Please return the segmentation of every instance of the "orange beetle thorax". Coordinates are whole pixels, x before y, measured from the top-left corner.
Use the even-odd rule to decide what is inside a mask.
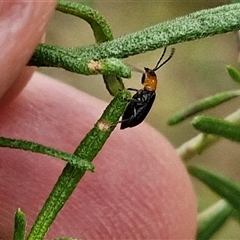
[[[157,77],[154,71],[148,68],[145,68],[145,72],[144,76],[142,80],[142,84],[143,84],[145,90],[151,91],[155,91],[157,87]]]

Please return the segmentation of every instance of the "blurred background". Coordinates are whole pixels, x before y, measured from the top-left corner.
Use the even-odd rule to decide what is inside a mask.
[[[151,125],[165,135],[176,148],[199,133],[190,126],[191,119],[172,127],[167,125],[168,118],[191,103],[200,99],[220,92],[240,88],[237,84],[231,80],[226,71],[225,65],[232,65],[238,69],[238,53],[237,42],[235,33],[229,33],[194,41],[182,43],[175,45],[176,51],[172,60],[157,72],[158,80],[157,98],[146,120]],[[156,24],[200,10],[227,4],[227,1],[145,1],[134,0],[108,1],[98,1],[80,1],[98,11],[99,11],[108,22],[112,29],[115,38],[137,31]],[[84,21],[75,17],[58,12],[56,12],[49,25],[46,37],[46,43],[65,47],[80,46],[94,44],[94,38],[90,26]],[[223,140],[200,155],[191,160],[191,164],[201,165],[207,168],[215,170],[240,182],[240,154],[239,145],[227,140]],[[39,68],[38,71],[47,74],[105,101],[109,102],[111,97],[105,88],[101,75],[93,76],[85,76],[54,68]],[[123,59],[124,62],[140,69],[144,67],[153,68],[162,53],[162,48],[154,51]],[[199,210],[203,209],[215,202],[219,198],[197,180],[192,179],[198,196]],[[240,239],[239,224],[231,218],[218,233],[214,235],[213,239]],[[224,117],[238,109],[240,99],[234,99],[212,110],[206,111],[205,115]],[[141,73],[133,72],[131,79],[125,79],[124,82],[127,87],[141,88]]]

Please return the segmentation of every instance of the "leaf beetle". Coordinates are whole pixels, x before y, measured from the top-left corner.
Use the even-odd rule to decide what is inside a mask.
[[[173,49],[172,47],[171,52],[169,56],[165,61],[161,63],[162,60],[166,52],[167,48],[165,47],[163,52],[159,60],[156,65],[153,69],[148,68],[144,68],[145,71],[142,76],[141,82],[143,86],[143,89],[138,90],[133,88],[128,88],[128,90],[135,91],[137,91],[136,92],[129,101],[129,102],[123,114],[122,119],[120,122],[121,124],[120,129],[124,129],[130,127],[134,127],[138,125],[145,119],[151,108],[156,96],[157,80],[157,76],[155,72],[165,64],[171,59],[175,51],[174,47]]]

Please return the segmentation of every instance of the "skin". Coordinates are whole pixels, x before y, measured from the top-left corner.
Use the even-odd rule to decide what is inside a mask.
[[[96,172],[86,174],[51,227],[46,238],[69,236],[87,239],[194,239],[196,228],[196,200],[189,177],[184,166],[171,145],[163,136],[148,125],[144,123],[135,128],[120,131],[118,126],[94,161]],[[48,1],[40,2],[10,2],[2,1],[0,5],[5,14],[1,18],[1,32],[0,39],[4,50],[0,52],[1,62],[4,66],[0,68],[1,73],[0,106],[0,135],[13,138],[18,138],[35,141],[71,153],[99,117],[107,104],[68,86],[37,73],[32,74],[35,68],[25,67],[35,47],[41,40],[48,22],[54,10],[55,2]],[[18,150],[0,148],[0,154],[0,239],[11,239],[13,228],[13,221],[14,213],[19,206],[26,215],[29,229],[44,202],[65,165],[63,161],[49,157]],[[15,31],[10,31],[11,27],[15,27]],[[18,7],[19,11],[14,11]],[[31,81],[26,84],[31,77]]]

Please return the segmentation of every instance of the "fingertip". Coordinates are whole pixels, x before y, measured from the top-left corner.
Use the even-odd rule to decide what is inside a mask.
[[[1,13],[1,24],[0,29],[1,33],[0,38],[1,47],[0,58],[1,64],[0,73],[1,77],[0,81],[1,85],[0,92],[0,103],[3,96],[7,94],[4,98],[3,102],[5,103],[11,100],[21,91],[28,81],[34,69],[29,70],[25,67],[29,60],[34,50],[44,34],[48,22],[54,11],[56,1],[1,1],[0,3]],[[17,82],[17,85],[13,84]]]
[[[98,239],[156,239],[194,239],[196,228],[196,201],[189,176],[183,164],[174,149],[165,137],[144,123],[137,127],[124,130],[118,128],[114,131],[101,151],[93,162],[96,167],[95,173],[87,173],[64,207],[51,227],[47,237],[60,237],[65,236]],[[1,135],[35,141],[45,145],[57,148],[68,152],[72,152],[98,119],[106,106],[106,104],[99,100],[40,74],[34,74],[33,79],[18,98],[12,103],[10,111],[2,112],[1,125]],[[25,212],[28,217],[28,225],[32,224],[41,206],[48,195],[64,166],[64,162],[37,154],[33,155],[28,152],[17,152],[11,149],[4,150],[1,172],[2,179],[8,179],[9,184],[4,186],[4,181],[1,187],[5,194],[3,199],[5,208],[2,214],[8,218],[13,215],[13,209],[20,206]],[[5,236],[9,236],[9,224],[3,223],[5,231]],[[18,186],[28,186],[22,189]],[[8,212],[10,208],[12,212]]]

